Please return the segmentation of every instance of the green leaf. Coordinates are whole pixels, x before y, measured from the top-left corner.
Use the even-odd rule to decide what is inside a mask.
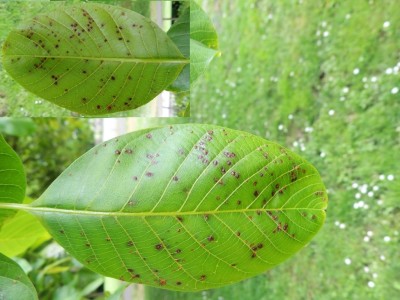
[[[147,103],[171,84],[189,62],[180,52],[168,35],[150,20],[132,11],[118,7],[96,4],[67,5],[60,8],[58,4],[52,13],[40,15],[26,22],[8,35],[3,48],[3,63],[5,68],[13,78],[28,90],[43,98],[63,107],[82,114],[97,115],[133,109]]]
[[[186,58],[190,58],[190,6],[183,11],[181,15],[167,33],[170,38],[174,42],[181,52]],[[178,77],[171,86],[168,87],[169,90],[174,91],[190,91],[190,66],[186,65],[183,70]]]
[[[12,257],[22,254],[29,248],[35,245],[37,245],[51,238],[47,231],[43,227],[36,217],[24,211],[18,211],[15,216],[6,220],[2,228],[0,228],[0,252],[7,256]]]
[[[22,163],[19,157],[14,151],[6,142],[0,133],[0,204],[9,202],[14,203],[22,203],[25,196],[25,192],[26,184],[25,175]],[[14,215],[16,211],[6,210],[0,210],[0,229],[6,219]]]
[[[190,83],[195,82],[204,72],[214,57],[220,55],[218,48],[218,37],[215,29],[211,21],[208,16],[195,1],[191,1],[190,20],[190,56],[191,60],[190,67]]]
[[[9,258],[0,253],[0,299],[9,300],[17,299],[22,300],[27,300],[38,299],[36,291],[33,285],[26,274],[24,272],[19,265]]]
[[[184,124],[134,132],[109,141],[95,147],[73,163],[60,176],[29,209],[39,217],[52,235],[68,252],[92,270],[107,276],[174,290],[192,291],[214,288],[233,283],[264,272],[282,262],[308,244],[324,223],[327,200],[326,190],[316,169],[309,163],[294,153],[274,143],[247,133],[211,125]]]

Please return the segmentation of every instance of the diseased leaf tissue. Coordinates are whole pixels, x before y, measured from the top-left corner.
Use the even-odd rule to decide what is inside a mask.
[[[23,24],[17,29],[10,32],[3,46],[3,63],[9,74],[26,89],[45,99],[70,110],[87,115],[97,115],[134,109],[149,102],[175,80],[189,60],[185,58],[171,39],[152,21],[132,11],[114,6],[95,4],[83,4],[60,7],[46,15],[40,15]]]
[[[72,255],[96,272],[122,280],[141,283],[175,290],[192,291],[214,288],[233,283],[264,272],[287,259],[307,244],[323,225],[327,203],[326,190],[316,169],[309,163],[294,153],[276,144],[247,133],[210,125],[186,124],[138,131],[113,139],[95,147],[72,164],[30,208],[42,221],[52,235]]]

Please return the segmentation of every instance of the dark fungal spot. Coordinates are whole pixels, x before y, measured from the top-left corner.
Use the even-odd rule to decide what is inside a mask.
[[[147,135],[146,133],[146,138],[151,139],[152,137],[152,136],[149,132]]]
[[[125,152],[127,154],[132,154],[133,153],[132,149],[125,149],[124,153]]]
[[[126,243],[128,244],[126,245],[130,247],[134,245],[133,241],[129,241]]]
[[[241,236],[241,232],[239,231],[237,231],[236,234],[238,237]]]
[[[156,246],[155,244],[155,249],[160,250],[164,249],[163,248],[163,245],[161,244],[157,244]]]
[[[238,200],[237,203],[237,205],[241,205],[241,200]]]
[[[129,268],[126,270],[130,273],[133,273],[135,271],[133,269]]]
[[[235,153],[226,151],[225,150],[224,155],[229,158],[233,158],[237,155]]]
[[[174,176],[173,179],[174,181],[178,181],[180,179],[176,176]]]
[[[133,176],[132,178],[135,182],[136,180],[137,182],[138,178],[137,176]]]
[[[60,233],[63,234],[65,233],[64,230],[59,230]]]
[[[109,238],[108,236],[105,240],[108,242],[112,241],[111,240],[110,236]]]
[[[206,275],[201,275],[200,278],[201,281],[204,281],[206,279]]]
[[[210,243],[211,242],[215,240],[214,236],[211,235],[207,237],[207,239]]]
[[[115,154],[117,155],[121,154],[121,151],[119,150],[115,150]]]
[[[160,285],[163,286],[167,284],[167,281],[164,279],[160,279],[159,282]]]
[[[88,242],[84,245],[89,248],[91,247],[91,244]]]
[[[151,172],[147,172],[146,175],[148,177],[152,177],[154,174]]]
[[[178,216],[176,217],[179,222],[183,222],[183,218],[180,216]]]
[[[178,254],[181,253],[181,249],[176,249],[176,251],[174,251]]]
[[[177,280],[176,285],[181,285],[183,283],[179,281],[178,282]]]
[[[111,76],[111,80],[115,80],[115,76]]]
[[[259,193],[257,190],[255,191],[254,191],[253,195],[256,197],[258,197]]]
[[[101,109],[101,105],[97,105],[96,107],[97,109]]]

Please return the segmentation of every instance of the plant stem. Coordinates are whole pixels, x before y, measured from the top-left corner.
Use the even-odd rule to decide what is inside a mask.
[[[29,210],[30,206],[28,204],[10,203],[0,203],[0,209],[4,209],[21,210]]]

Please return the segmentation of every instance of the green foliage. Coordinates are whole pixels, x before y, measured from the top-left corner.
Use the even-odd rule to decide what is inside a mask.
[[[190,66],[190,83],[194,82],[203,74],[214,57],[220,55],[218,48],[218,38],[214,27],[209,17],[196,2],[192,0],[190,9],[190,55],[191,59]]]
[[[23,300],[33,300],[38,299],[35,289],[33,285],[22,269],[13,261],[7,257],[0,253],[0,267],[1,271],[0,282],[0,298],[6,300],[18,299]]]
[[[177,21],[173,25],[167,33],[171,39],[186,58],[190,58],[190,7],[187,7],[181,14]],[[170,90],[175,91],[189,91],[190,87],[190,65],[186,65],[178,77],[174,82],[169,88]]]
[[[8,202],[17,203],[22,203],[25,196],[26,183],[24,170],[22,163],[20,159],[14,151],[6,142],[0,133],[0,188],[0,204]],[[6,219],[14,215],[16,212],[4,210],[0,210],[0,230],[3,225]]]
[[[12,77],[28,90],[56,104],[81,114],[96,115],[133,109],[147,103],[173,82],[188,62],[164,32],[148,19],[132,11],[112,6],[89,4],[66,6],[44,15],[37,16],[10,33],[3,47],[3,64]]]
[[[64,119],[46,118],[48,119],[34,118],[33,121],[36,131],[30,135],[17,137],[11,136],[6,136],[7,142],[13,147],[20,157],[26,170],[26,176],[28,184],[27,189],[27,195],[33,198],[37,198],[64,169],[68,165],[72,163],[74,159],[89,149],[94,145],[94,137],[88,121],[84,119]]]
[[[41,197],[26,208],[39,217],[52,236],[70,253],[90,269],[107,276],[170,289],[191,291],[208,289],[233,283],[263,272],[282,262],[307,244],[324,223],[327,201],[325,189],[316,170],[302,158],[278,145],[246,133],[209,125],[189,124],[142,130],[116,138],[95,147],[77,160],[57,178]]]
[[[25,259],[17,259],[18,263],[23,266],[29,273],[29,277],[36,288],[40,300],[93,299],[104,299],[99,296],[103,294],[102,284],[104,283],[104,277],[89,270],[73,259],[58,245],[54,241],[34,251],[30,250],[24,255]],[[108,292],[104,291],[105,295]]]
[[[0,133],[3,134],[15,136],[26,136],[31,134],[35,132],[36,128],[34,123],[32,119],[26,118],[14,118],[2,117],[4,118],[0,118]]]
[[[50,238],[50,236],[40,223],[38,219],[31,214],[23,211],[18,211],[12,218],[8,218],[0,229],[0,252],[9,257],[12,257],[23,254],[28,248],[38,246]],[[24,203],[30,203],[31,199],[27,199]]]

